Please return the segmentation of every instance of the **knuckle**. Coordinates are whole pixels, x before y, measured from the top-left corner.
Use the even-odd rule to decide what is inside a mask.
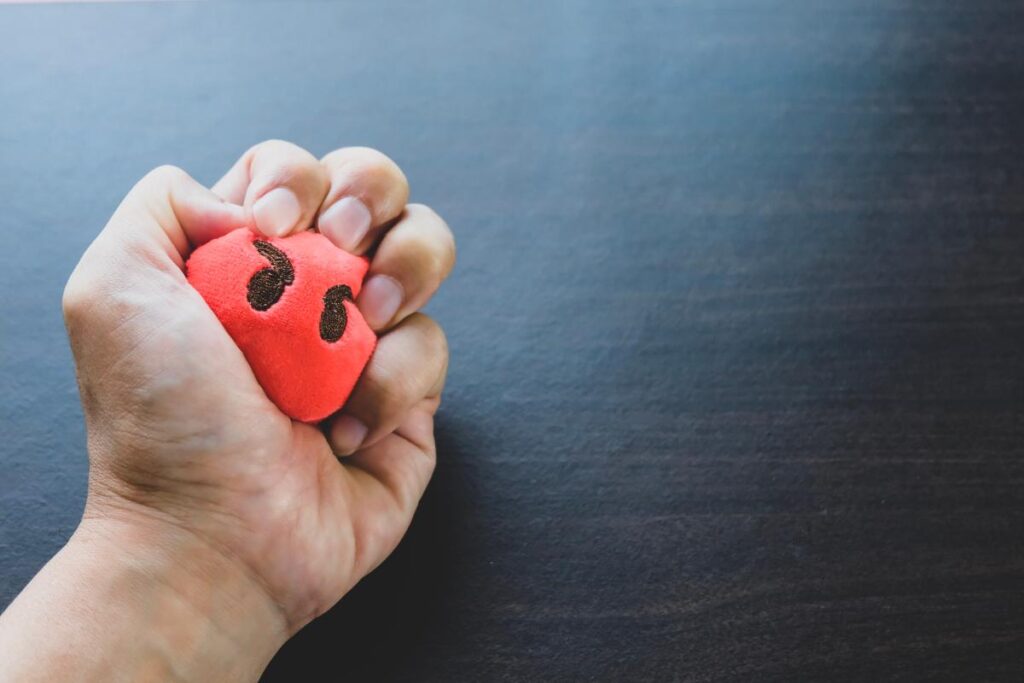
[[[79,319],[90,306],[91,299],[90,288],[85,285],[79,275],[73,273],[65,285],[62,295],[62,309],[65,320],[70,323]]]
[[[249,148],[244,156],[253,157],[266,152],[283,152],[288,153],[298,151],[304,152],[308,154],[304,149],[293,143],[282,139],[271,138],[260,142]]]
[[[442,280],[450,273],[454,266],[456,259],[456,247],[453,233],[444,219],[431,208],[422,204],[410,204],[407,208],[407,218],[430,227],[411,233],[410,238],[422,258],[426,256],[431,272],[437,274]]]
[[[449,348],[446,335],[442,327],[434,320],[425,314],[417,312],[410,316],[410,321],[420,329],[421,341],[425,355],[434,362],[446,363],[449,353]]]
[[[431,221],[444,222],[434,209],[424,204],[415,202],[407,205],[406,210],[408,215],[418,220],[426,219]]]
[[[278,138],[269,138],[260,142],[253,146],[254,149],[277,146],[288,146],[293,144],[291,142]]]
[[[457,258],[457,251],[454,237],[445,223],[444,229],[442,234],[438,236],[438,258],[440,262],[440,271],[441,279],[446,278],[454,268]]]
[[[381,185],[386,184],[398,184],[403,193],[407,193],[407,181],[404,174],[395,163],[388,158],[382,155],[376,155],[368,158],[362,162],[362,173],[372,179],[371,182]]]
[[[309,151],[290,142],[275,139],[262,142],[250,149],[247,153],[250,173],[254,178],[254,184],[263,187],[269,187],[286,184],[291,184],[297,181],[316,181],[317,185],[326,184],[323,172],[316,158]]]
[[[406,236],[402,247],[405,254],[403,270],[414,273],[418,273],[420,278],[426,282],[422,284],[432,284],[440,280],[446,268],[446,250],[434,239],[430,235],[422,233],[413,233]]]
[[[336,184],[342,186],[348,186],[360,179],[360,183],[373,190],[378,191],[389,188],[397,195],[396,203],[404,204],[408,197],[408,182],[406,176],[396,162],[378,150],[366,147],[349,147],[336,150],[326,155],[323,160]]]
[[[367,147],[345,147],[330,152],[324,158],[324,162],[331,166],[341,168],[355,166],[366,172],[374,172],[387,173],[399,171],[397,164],[390,157],[375,149]]]
[[[178,166],[169,164],[165,164],[157,167],[148,172],[139,184],[171,186],[178,183],[188,178],[188,173]]]

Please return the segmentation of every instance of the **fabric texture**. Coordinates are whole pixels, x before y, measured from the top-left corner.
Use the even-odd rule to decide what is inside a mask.
[[[268,397],[288,416],[304,422],[317,422],[338,410],[348,398],[376,345],[376,337],[352,301],[358,294],[369,265],[368,260],[340,250],[321,234],[307,231],[284,238],[266,238],[243,227],[197,248],[186,262],[186,278],[201,295],[243,353]]]

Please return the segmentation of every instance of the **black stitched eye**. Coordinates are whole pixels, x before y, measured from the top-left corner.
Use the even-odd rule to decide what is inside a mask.
[[[271,266],[257,271],[250,279],[247,290],[247,299],[253,309],[259,311],[266,311],[280,299],[286,286],[291,285],[294,281],[294,271],[291,263],[286,254],[268,242],[261,240],[256,240],[252,243],[256,250],[270,262]]]
[[[335,285],[328,289],[323,298],[324,304],[324,309],[321,316],[319,329],[321,338],[326,341],[332,343],[338,341],[344,333],[347,323],[347,315],[343,301],[352,301],[353,297],[351,289],[346,285]]]

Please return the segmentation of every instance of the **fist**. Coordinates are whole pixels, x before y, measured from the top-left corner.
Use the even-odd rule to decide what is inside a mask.
[[[187,280],[203,297],[243,353],[266,394],[286,415],[304,422],[316,422],[337,411],[347,399],[374,349],[376,337],[354,303],[369,265],[367,260],[338,249],[325,236],[307,231],[285,238],[266,238],[243,227],[195,249],[186,264]]]
[[[165,167],[151,172],[133,188],[79,263],[64,292],[64,310],[81,389],[90,453],[90,483],[85,515],[93,524],[127,525],[133,532],[123,546],[136,556],[166,551],[182,533],[197,544],[176,567],[206,566],[196,558],[222,562],[244,582],[256,580],[253,594],[284,619],[280,631],[290,634],[327,609],[387,556],[405,532],[437,459],[432,429],[449,360],[442,328],[418,310],[430,300],[455,263],[454,240],[444,220],[427,206],[409,203],[406,177],[390,158],[367,148],[341,148],[320,159],[289,143],[269,140],[248,150],[213,188],[206,188],[179,169]],[[253,639],[231,632],[228,637],[249,649]],[[344,400],[344,407],[318,426],[305,423],[334,412]],[[240,609],[215,611],[226,619]]]

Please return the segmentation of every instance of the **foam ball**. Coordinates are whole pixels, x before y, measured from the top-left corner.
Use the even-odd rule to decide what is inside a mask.
[[[201,295],[243,353],[268,397],[288,416],[304,422],[317,422],[340,408],[347,399],[373,351],[377,339],[354,303],[369,265],[365,258],[354,256],[334,246],[326,237],[308,230],[285,238],[266,238],[243,227],[197,248],[186,262],[186,278]]]

